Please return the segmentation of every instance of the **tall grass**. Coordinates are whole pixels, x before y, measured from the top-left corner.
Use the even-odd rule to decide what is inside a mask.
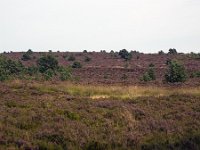
[[[146,86],[147,87],[141,86],[113,86],[93,85],[78,85],[67,82],[63,82],[55,84],[54,84],[47,82],[43,83],[39,83],[33,82],[35,83],[28,83],[26,86],[29,88],[35,89],[43,93],[66,93],[72,96],[84,97],[88,97],[94,99],[104,98],[117,99],[130,99],[140,97],[151,97],[151,96],[155,97],[168,96],[177,94],[180,95],[191,95],[200,96],[200,87],[188,88],[174,88]],[[9,84],[14,88],[21,87],[24,83],[21,81],[16,81]]]

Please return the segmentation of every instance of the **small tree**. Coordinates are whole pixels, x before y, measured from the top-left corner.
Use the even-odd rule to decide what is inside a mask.
[[[167,82],[173,83],[178,82],[182,82],[186,81],[187,77],[186,72],[184,66],[180,64],[176,61],[170,61],[169,66],[168,64],[169,68],[168,71],[165,75],[165,78]]]
[[[154,68],[154,64],[151,63],[149,66],[148,70],[146,70],[148,71],[143,74],[145,75],[143,75],[141,80],[146,82],[149,81],[156,80],[156,77]]]
[[[162,51],[164,50],[161,50],[157,53],[160,55],[166,54]]]
[[[170,48],[168,54],[177,54],[177,50],[174,48]]]
[[[127,51],[126,49],[123,49],[119,51],[119,55],[122,56],[120,57],[126,60],[130,60],[132,58],[132,54]]]
[[[26,53],[30,54],[29,55],[33,54],[33,52],[30,48]]]
[[[50,55],[46,55],[48,56],[44,56],[38,59],[37,64],[39,68],[39,70],[42,74],[43,73],[50,69],[54,71],[58,68],[58,62],[56,58]]]

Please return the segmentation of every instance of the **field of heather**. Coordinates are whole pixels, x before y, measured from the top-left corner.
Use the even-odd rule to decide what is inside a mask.
[[[189,149],[199,149],[200,145],[200,87],[164,87],[146,86],[90,85],[73,83],[68,81],[61,82],[49,81],[42,82],[36,81],[13,80],[0,83],[0,149],[24,149],[45,150],[53,149],[57,150],[74,149],[96,150],[119,149]]]

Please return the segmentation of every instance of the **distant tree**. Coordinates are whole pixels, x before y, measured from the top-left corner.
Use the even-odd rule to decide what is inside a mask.
[[[180,64],[176,61],[172,61],[168,64],[169,68],[168,71],[165,75],[165,78],[167,82],[175,83],[176,82],[182,82],[186,81],[187,77],[186,72],[184,66]]]
[[[166,54],[162,51],[164,50],[162,50],[157,53],[160,55]]]
[[[28,53],[30,55],[34,52],[30,49],[25,53]]]
[[[102,50],[99,52],[103,53],[106,53],[106,50]]]
[[[177,54],[177,50],[174,48],[170,48],[168,54]]]
[[[130,60],[132,58],[132,54],[127,51],[126,49],[123,49],[119,51],[119,55],[122,56],[120,57],[126,60]]]
[[[50,69],[54,71],[55,70],[58,68],[58,62],[56,58],[50,55],[46,55],[48,56],[44,56],[38,59],[37,64],[39,68],[39,70],[42,74],[43,73]]]
[[[110,54],[114,54],[115,53],[112,49],[110,52]]]
[[[83,53],[87,53],[87,50],[83,50]]]

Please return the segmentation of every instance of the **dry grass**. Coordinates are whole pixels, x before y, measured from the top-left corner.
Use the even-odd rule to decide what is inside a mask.
[[[23,86],[27,86],[28,87],[39,91],[43,93],[57,93],[55,92],[62,93],[66,93],[72,96],[87,97],[91,98],[92,99],[119,99],[121,100],[132,99],[140,97],[158,97],[176,95],[187,95],[200,96],[200,87],[184,88],[186,87],[178,88],[161,87],[145,86],[147,87],[141,86],[111,86],[91,85],[76,85],[69,82],[64,82],[57,84],[53,84],[48,82],[44,83],[39,83],[33,82],[35,83],[29,83],[25,84],[25,83],[19,80],[12,81],[14,82],[9,83],[9,86],[13,88],[19,88]]]

